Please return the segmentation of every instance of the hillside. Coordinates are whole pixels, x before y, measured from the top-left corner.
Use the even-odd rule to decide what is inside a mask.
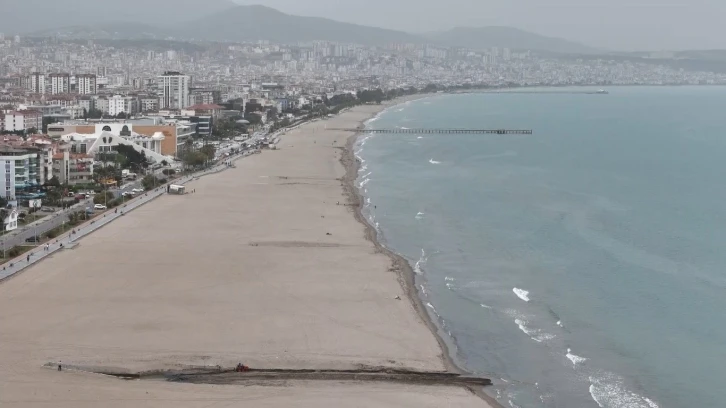
[[[558,38],[544,36],[514,28],[490,26],[492,27],[459,27],[443,32],[427,34],[426,37],[432,40],[445,45],[481,50],[495,47],[525,50],[539,50],[560,53],[591,53],[598,52],[598,50],[575,42]]]
[[[90,26],[97,27],[103,24],[124,21],[132,23],[142,23],[155,26],[176,24],[197,18],[201,15],[214,13],[235,7],[231,0],[206,0],[201,3],[196,0],[127,0],[123,1],[91,0],[0,0],[0,8],[3,18],[0,24],[0,31],[6,34],[44,32],[55,28],[81,26]]]
[[[345,23],[323,18],[295,16],[283,13],[274,9],[262,6],[239,6],[232,9],[209,15],[193,21],[174,31],[175,36],[218,41],[243,41],[266,40],[282,43],[292,43],[319,40],[323,40],[370,45],[380,45],[397,42],[422,43],[424,39],[404,32]]]

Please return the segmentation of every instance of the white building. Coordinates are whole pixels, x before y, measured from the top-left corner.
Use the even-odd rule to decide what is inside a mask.
[[[0,194],[7,200],[12,200],[16,199],[17,190],[40,185],[45,180],[42,180],[41,161],[41,151],[38,149],[22,148],[18,148],[10,146],[0,146],[0,159],[1,171],[4,177],[0,177]]]
[[[29,84],[31,92],[42,94],[45,94],[46,90],[46,78],[44,74],[35,72],[30,75],[30,84]]]
[[[147,136],[139,133],[133,132],[133,124],[119,123],[95,124],[95,133],[91,134],[72,133],[60,136],[60,140],[72,145],[69,153],[94,155],[97,153],[101,153],[114,151],[119,144],[124,144],[129,145],[139,152],[143,152],[152,162],[160,162],[165,160],[171,163],[173,158],[161,154],[162,142],[165,138],[163,133],[157,132],[151,136]]]
[[[26,131],[32,129],[34,129],[39,132],[42,130],[43,114],[40,112],[29,110],[22,111],[13,111],[5,114],[4,123],[5,121],[5,130],[10,132],[17,131]]]
[[[174,71],[168,71],[157,78],[158,93],[160,96],[160,109],[181,109],[187,107],[189,102],[189,90],[191,83],[191,77]]]
[[[115,95],[108,99],[108,114],[112,116],[116,116],[121,113],[124,113],[128,115],[137,113],[138,109],[137,99],[127,96]]]
[[[76,76],[76,89],[78,94],[86,95],[97,94],[97,79],[96,75],[92,74],[80,74]]]
[[[65,94],[70,92],[70,83],[71,85],[70,75],[65,73],[55,73],[49,75],[50,83],[50,93],[55,95],[56,94]]]

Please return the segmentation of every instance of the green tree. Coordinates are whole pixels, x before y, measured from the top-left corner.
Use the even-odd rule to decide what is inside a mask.
[[[150,190],[152,189],[159,184],[160,184],[160,180],[153,175],[146,175],[142,180],[142,184],[145,190]]]
[[[103,117],[103,112],[97,109],[91,109],[91,110],[87,112],[87,119],[99,119]]]
[[[137,151],[136,149],[129,145],[123,144],[117,144],[116,149],[117,153],[125,158],[125,161],[122,166],[123,168],[127,168],[135,166],[142,168],[148,167],[149,163],[148,159],[143,151],[141,152]]]
[[[213,160],[215,156],[216,150],[215,146],[211,145],[204,145],[199,151],[205,155],[208,161],[209,160]]]
[[[52,178],[46,181],[45,186],[47,187],[58,188],[62,185],[61,184],[57,176],[53,176]]]
[[[93,199],[94,204],[101,204],[105,205],[109,202],[113,200],[115,197],[113,193],[109,191],[103,191],[103,192],[96,194]]]

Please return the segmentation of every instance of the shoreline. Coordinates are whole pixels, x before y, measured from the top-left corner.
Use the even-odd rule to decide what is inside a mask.
[[[464,375],[471,374],[457,363],[455,356],[456,350],[455,339],[450,339],[455,344],[449,344],[441,333],[441,327],[428,312],[419,291],[416,286],[416,276],[409,260],[381,244],[378,239],[378,232],[366,219],[362,212],[364,200],[359,188],[355,185],[361,165],[360,160],[355,156],[354,147],[363,131],[358,131],[347,138],[340,161],[346,171],[343,180],[343,191],[350,201],[354,208],[353,213],[355,219],[365,227],[365,238],[373,244],[376,250],[386,255],[392,261],[392,267],[405,294],[419,317],[433,335],[441,348],[440,358],[447,371]],[[432,94],[414,95],[394,99],[387,104],[382,105],[380,110],[360,121],[358,129],[365,130],[366,122],[390,108],[409,102],[445,94],[430,93]],[[466,387],[473,393],[495,408],[504,408],[497,400],[485,392],[483,387]]]

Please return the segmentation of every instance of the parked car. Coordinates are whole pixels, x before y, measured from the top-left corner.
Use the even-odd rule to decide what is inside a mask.
[[[51,207],[42,207],[41,210],[43,212],[53,212],[56,210]]]
[[[135,188],[131,190],[134,193],[140,193],[144,192],[144,189],[140,188]]]
[[[37,236],[33,236],[26,239],[26,242],[31,243],[38,243],[40,242],[40,238]]]
[[[107,207],[101,204],[95,204],[94,207],[94,209],[99,210],[106,210],[107,208]]]

